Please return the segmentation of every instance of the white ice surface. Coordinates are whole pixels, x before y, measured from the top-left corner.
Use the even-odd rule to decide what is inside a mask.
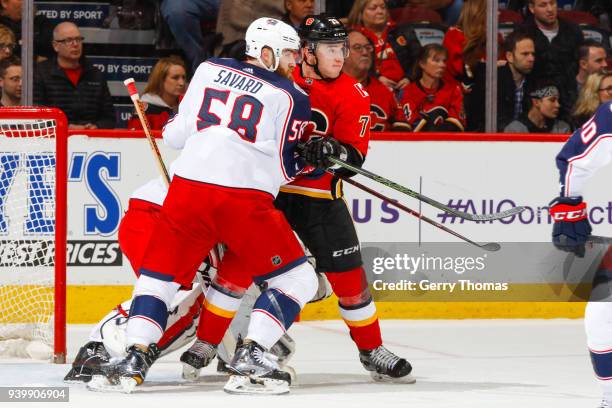
[[[486,320],[430,321],[389,320],[381,322],[386,347],[412,362],[417,383],[413,385],[373,383],[358,361],[357,352],[341,321],[304,322],[294,325],[291,332],[297,343],[297,350],[292,363],[298,374],[298,381],[288,396],[238,396],[226,394],[222,390],[225,378],[215,372],[213,366],[205,369],[199,383],[185,383],[180,377],[179,351],[159,360],[151,369],[145,383],[131,395],[89,392],[83,385],[70,385],[70,405],[87,408],[152,407],[175,408],[276,408],[322,407],[349,408],[361,407],[460,408],[531,408],[594,408],[599,400],[600,390],[594,379],[586,346],[582,320]],[[70,366],[20,360],[0,360],[0,386],[64,386],[62,379]],[[90,326],[77,325],[69,327],[69,358],[73,359],[79,346],[85,343]],[[40,403],[15,403],[16,407],[42,407]],[[69,404],[55,403],[50,407],[61,407]],[[2,407],[12,404],[0,403]]]

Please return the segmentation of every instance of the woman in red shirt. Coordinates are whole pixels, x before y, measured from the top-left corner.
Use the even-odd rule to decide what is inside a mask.
[[[177,111],[180,97],[184,94],[186,86],[186,72],[185,65],[182,59],[173,56],[160,59],[153,68],[141,99],[144,104],[145,110],[145,114],[148,120],[152,130],[161,130],[169,118],[173,116]],[[128,122],[128,129],[142,129],[140,122],[135,112],[134,112]]]
[[[398,90],[409,83],[408,75],[411,71],[421,47],[418,39],[413,29],[407,26],[397,26],[391,21],[385,0],[356,0],[348,16],[348,24],[352,28],[361,32],[371,41],[375,48],[374,52],[375,56],[374,67],[376,75],[381,82],[392,90]]]
[[[423,47],[415,68],[415,75],[412,82],[404,89],[401,105],[409,124],[414,132],[425,131],[439,132],[446,131],[464,131],[463,95],[459,85],[455,82],[450,83],[442,80],[447,68],[448,50],[436,43]]]

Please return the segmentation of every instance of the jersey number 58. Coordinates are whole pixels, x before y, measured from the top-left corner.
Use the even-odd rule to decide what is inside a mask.
[[[257,126],[262,116],[263,106],[261,102],[255,98],[249,95],[241,95],[236,98],[229,114],[229,122],[226,126],[239,134],[242,139],[254,143],[257,135]],[[206,88],[201,108],[198,115],[197,128],[199,131],[214,125],[219,125],[223,122],[222,117],[211,111],[211,105],[213,100],[217,100],[226,105],[231,91]],[[222,112],[217,112],[226,118],[230,109],[225,108]]]

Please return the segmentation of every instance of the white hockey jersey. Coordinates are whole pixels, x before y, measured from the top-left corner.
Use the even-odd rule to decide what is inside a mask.
[[[606,102],[599,107],[594,116],[572,135],[566,143],[556,158],[557,166],[560,172],[561,196],[581,196],[586,183],[591,176],[600,168],[612,161],[612,102]]]
[[[304,126],[310,118],[310,105],[307,95],[289,80],[259,67],[232,59],[222,59],[212,58],[199,66],[179,107],[178,114],[167,123],[163,130],[164,142],[174,148],[183,150],[173,165],[174,174],[187,179],[229,187],[261,190],[276,196],[281,185],[291,181],[304,168],[304,163],[294,152]]]

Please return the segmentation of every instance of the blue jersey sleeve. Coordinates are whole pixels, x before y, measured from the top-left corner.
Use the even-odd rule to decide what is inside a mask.
[[[599,107],[594,116],[572,135],[566,143],[556,158],[556,163],[560,173],[561,196],[580,196],[587,182],[596,171],[607,164],[612,160],[612,102],[607,102]]]
[[[288,85],[284,88],[289,92],[292,97],[293,105],[290,112],[288,124],[284,129],[282,149],[281,154],[284,168],[287,176],[292,179],[296,177],[305,167],[305,162],[299,156],[296,151],[297,146],[300,141],[303,132],[311,116],[311,106],[308,96],[295,84],[287,80]]]

